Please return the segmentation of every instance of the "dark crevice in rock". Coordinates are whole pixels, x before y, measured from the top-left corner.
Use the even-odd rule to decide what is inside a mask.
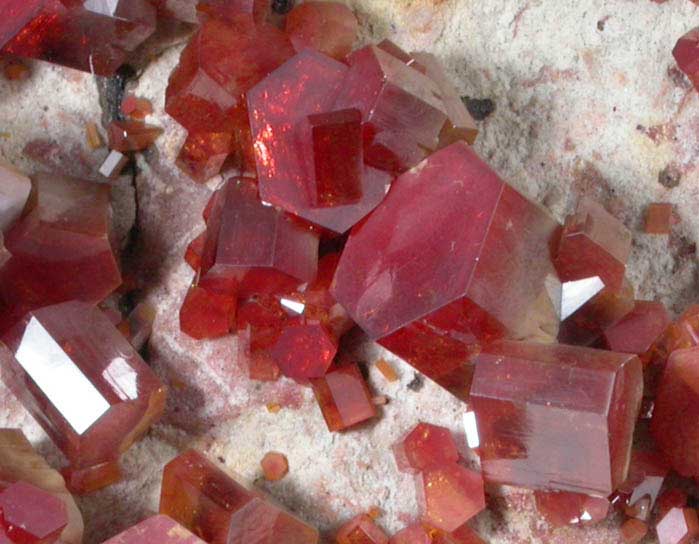
[[[471,116],[477,121],[482,121],[492,114],[495,110],[495,102],[492,100],[487,98],[481,99],[473,98],[466,96],[461,98],[466,106]]]

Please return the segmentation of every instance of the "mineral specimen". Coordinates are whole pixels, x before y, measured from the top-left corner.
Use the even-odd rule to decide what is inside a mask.
[[[646,354],[652,346],[665,331],[670,323],[670,316],[662,302],[637,300],[632,311],[627,314],[619,321],[604,331],[603,336],[605,348],[611,351],[641,355]]]
[[[334,431],[343,430],[372,418],[376,415],[376,409],[372,402],[370,392],[361,372],[356,364],[348,364],[329,371],[324,377],[310,380],[313,390],[329,430]]]
[[[371,517],[365,514],[363,514],[354,518],[341,527],[337,534],[336,539],[336,544],[389,544],[388,536],[379,528]]]
[[[678,66],[688,77],[695,87],[699,89],[699,55],[697,52],[699,41],[699,28],[695,28],[688,32],[678,40],[672,52]]]
[[[446,428],[421,422],[393,446],[393,451],[399,471],[416,474],[427,468],[457,462],[459,457],[455,442],[450,431]]]
[[[537,510],[548,522],[555,526],[560,527],[573,524],[596,523],[606,518],[611,503],[606,498],[594,497],[577,493],[563,492],[554,492],[536,491],[535,495]]]
[[[226,335],[233,329],[235,323],[236,307],[236,301],[235,296],[213,292],[198,286],[190,286],[180,309],[180,329],[186,334],[196,339],[214,338]]]
[[[151,370],[101,311],[83,302],[72,301],[30,311],[23,320],[5,334],[2,339],[14,355],[14,359],[3,358],[3,379],[70,461],[71,469],[84,470],[106,463],[117,463],[119,456],[137,440],[162,413],[165,402],[165,389]],[[98,489],[101,482],[92,482],[87,488]],[[104,471],[96,471],[95,476],[100,477]]]
[[[456,143],[433,154],[420,165],[396,179],[387,197],[365,222],[352,232],[344,249],[333,283],[332,292],[357,324],[373,338],[459,397],[467,398],[473,371],[468,355],[478,344],[510,334],[519,337],[556,334],[557,319],[546,289],[547,278],[556,279],[550,260],[540,257],[548,252],[549,241],[557,226],[549,215],[508,186],[463,143]]]
[[[267,501],[258,493],[249,490],[194,450],[189,450],[173,460],[164,469],[160,506],[160,513],[171,517],[206,541],[215,544],[273,544],[279,542],[288,542],[292,544],[314,544],[318,542],[317,531],[285,511]]]
[[[339,60],[343,60],[351,51],[358,34],[359,26],[357,19],[348,7],[338,2],[323,2],[309,1],[295,7],[287,16],[285,26],[286,32],[297,52],[310,47]]]
[[[143,123],[142,121],[129,120],[127,121],[114,121],[108,126],[107,130],[110,149],[125,153],[131,151],[141,151],[146,149],[152,145],[159,135],[163,132],[161,128]]]
[[[655,234],[666,235],[670,233],[673,215],[673,208],[672,204],[666,203],[650,203],[646,209],[644,231],[648,234]]]
[[[633,451],[627,479],[620,487],[617,492],[621,494],[627,515],[644,521],[648,520],[658,498],[662,486],[669,471],[669,467],[663,459],[656,453],[644,451]]]
[[[104,544],[150,544],[154,543],[163,544],[204,544],[204,542],[175,521],[168,517],[163,515],[158,515],[147,519],[144,521],[105,541]]]
[[[2,52],[44,60],[103,76],[110,76],[124,63],[130,52],[134,50],[154,32],[156,24],[156,10],[147,0],[118,0],[107,2],[97,2],[89,0],[78,0],[70,1],[54,0],[19,2],[3,0],[0,10],[4,15],[9,13],[0,26],[0,46]]]
[[[472,408],[475,412],[480,442],[480,458],[486,480],[544,490],[559,490],[605,497],[619,487],[627,477],[634,425],[640,409],[642,390],[641,364],[636,356],[572,346],[504,341],[488,346],[474,357],[476,367],[471,394]]]
[[[0,492],[0,527],[11,542],[19,544],[31,543],[44,544],[51,544],[57,540],[68,523],[68,517],[65,503],[52,494],[25,482],[20,481],[10,485]]]
[[[415,524],[410,526],[409,526],[395,534],[389,539],[389,544],[431,544],[433,540],[425,527],[420,524]]]
[[[656,523],[656,531],[659,544],[688,544],[697,536],[699,536],[699,521],[695,510],[688,508],[672,508]]]
[[[648,532],[648,525],[642,521],[632,518],[624,522],[621,527],[621,533],[624,544],[637,544],[645,537]]]
[[[231,152],[233,136],[231,132],[190,132],[180,151],[176,161],[177,166],[186,174],[198,183],[203,183],[215,175],[219,173],[226,159]]]
[[[285,455],[277,452],[268,452],[261,461],[261,465],[265,479],[269,481],[278,481],[282,479],[287,475],[289,468],[288,461]]]

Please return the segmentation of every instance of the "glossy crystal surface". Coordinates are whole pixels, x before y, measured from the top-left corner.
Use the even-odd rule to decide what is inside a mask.
[[[389,544],[431,544],[433,541],[427,529],[420,524],[414,524],[399,531],[389,539]]]
[[[163,412],[166,392],[159,380],[127,341],[102,312],[86,303],[74,301],[46,307],[31,312],[2,338],[14,355],[14,360],[4,361],[3,379],[65,455],[73,468],[87,468],[109,461],[114,461],[136,441]]]
[[[68,517],[65,503],[52,494],[31,484],[20,481],[10,485],[0,492],[0,525],[9,539],[16,544],[51,544],[57,540],[68,523]]]
[[[190,286],[180,309],[180,330],[194,339],[216,338],[226,335],[232,330],[235,322],[236,308],[236,300],[234,296],[213,292],[198,286]]]
[[[310,1],[298,5],[287,15],[285,23],[285,30],[297,52],[309,47],[331,57],[342,60],[350,53],[357,38],[359,27],[358,21],[351,10],[346,6],[338,2]]]
[[[637,300],[632,311],[627,314],[619,321],[604,331],[603,336],[605,347],[612,351],[627,353],[632,353],[640,355],[645,354],[665,331],[670,323],[670,315],[662,302]]]
[[[694,28],[681,37],[676,44],[672,52],[678,66],[688,77],[695,87],[699,88],[699,28]]]
[[[398,468],[403,472],[416,474],[427,468],[458,461],[459,456],[454,439],[450,431],[443,427],[421,422],[410,431],[393,446],[393,451]]]
[[[577,493],[563,492],[554,492],[536,491],[535,495],[537,510],[550,524],[559,527],[581,524],[594,524],[606,518],[611,504],[607,498],[595,497]]]
[[[292,544],[316,544],[320,538],[317,530],[268,501],[261,498],[254,498],[232,515],[226,544],[275,544],[279,543]]]
[[[111,538],[103,543],[106,544],[205,544],[202,540],[172,519],[163,515],[156,515],[145,520],[131,527],[118,535]]]
[[[475,358],[476,369],[471,394],[472,408],[476,414],[482,466],[486,480],[543,490],[550,489],[600,496],[610,495],[626,478],[630,459],[633,430],[640,407],[642,392],[642,375],[640,362],[636,356],[564,345],[515,342],[500,342],[484,348]]]
[[[389,540],[387,535],[379,528],[371,517],[365,514],[363,514],[354,518],[342,526],[337,533],[336,540],[336,544],[388,544]]]
[[[176,162],[177,166],[187,175],[198,183],[203,183],[215,175],[219,173],[232,148],[233,137],[231,133],[223,132],[190,132],[179,153]]]
[[[697,517],[697,513],[694,509],[686,508],[671,508],[656,524],[656,532],[659,544],[688,544],[692,542],[696,536],[699,536],[699,521]]]
[[[141,151],[146,149],[152,145],[160,134],[163,132],[162,128],[144,123],[142,121],[132,120],[121,121],[115,120],[108,126],[107,131],[110,149],[124,153],[132,151]]]

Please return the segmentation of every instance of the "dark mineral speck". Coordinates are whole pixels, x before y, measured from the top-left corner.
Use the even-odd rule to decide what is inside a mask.
[[[673,188],[677,187],[680,183],[682,175],[678,168],[672,165],[669,165],[659,172],[658,177],[658,182],[662,185],[667,188]]]
[[[462,99],[472,117],[477,121],[482,121],[494,112],[495,108],[495,104],[492,100],[487,98],[483,99],[480,99],[468,97],[462,97]]]
[[[281,14],[285,14],[289,12],[294,6],[295,0],[272,0],[272,10],[276,13]]]
[[[412,381],[406,385],[409,389],[415,392],[421,390],[424,385],[424,379],[422,375],[416,372]]]

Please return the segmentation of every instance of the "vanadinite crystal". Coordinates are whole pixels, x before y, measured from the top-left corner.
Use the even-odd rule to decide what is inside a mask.
[[[624,316],[621,320],[605,330],[603,336],[605,347],[611,351],[636,354],[640,355],[645,354],[665,331],[670,323],[670,316],[666,308],[661,302],[637,300],[632,311]]]
[[[204,542],[185,528],[167,516],[161,515],[156,515],[128,529],[104,542],[106,544],[204,544]]]
[[[24,209],[30,194],[32,188],[30,179],[10,165],[0,161],[0,232],[4,232],[19,219]]]
[[[68,523],[68,517],[65,503],[50,493],[25,482],[17,482],[4,489],[0,494],[0,526],[11,541],[17,544],[50,544],[56,541]]]
[[[112,149],[123,153],[131,151],[141,151],[150,147],[157,138],[164,131],[159,127],[146,124],[141,121],[127,120],[129,121],[113,121],[107,128],[110,149]]]
[[[164,470],[159,513],[170,516],[208,542],[215,544],[272,544],[286,542],[293,544],[314,544],[318,542],[318,531],[266,500],[257,492],[250,491],[197,452],[191,449],[169,463]]]
[[[299,5],[292,10],[286,18],[285,29],[295,49],[299,52],[305,48],[310,47],[339,60],[344,59],[351,51],[359,30],[359,25],[356,18],[350,9],[346,6],[337,2],[323,2],[309,1]]]
[[[483,483],[483,479],[480,474],[455,463],[446,463],[439,466],[427,468],[417,476],[417,493],[423,521],[432,526],[447,532],[454,531],[485,508],[485,501]]]
[[[648,532],[648,525],[642,521],[632,518],[624,522],[621,527],[621,533],[624,544],[638,544],[645,536]]]
[[[393,451],[399,470],[404,472],[416,474],[429,467],[457,461],[459,456],[454,440],[450,431],[446,428],[421,422],[393,446]]]
[[[269,481],[278,481],[285,477],[289,470],[288,460],[285,455],[277,452],[269,452],[262,458],[261,465],[265,479]]]
[[[371,394],[358,366],[354,364],[348,364],[329,371],[324,377],[310,380],[313,390],[329,430],[334,431],[340,431],[372,418],[376,415],[376,409],[372,402]]]
[[[388,544],[389,540],[387,535],[377,526],[372,518],[365,513],[354,518],[341,527],[337,533],[336,540],[336,544]]]
[[[361,151],[357,144],[357,115],[352,106],[339,107],[334,105],[348,69],[344,64],[310,49],[306,49],[288,61],[248,92],[248,104],[261,198],[315,224],[337,233],[343,233],[365,216],[384,198],[391,179],[389,174],[361,164]],[[340,139],[348,143],[342,155],[338,146]]]
[[[209,19],[201,25],[197,33],[183,51],[178,66],[171,75],[166,93],[165,111],[188,130],[202,132],[225,132],[234,130],[234,110],[242,103],[244,93],[293,54],[293,47],[283,32],[268,24],[256,25],[249,16],[241,15],[234,18],[230,23],[215,19]]]
[[[678,66],[691,80],[695,87],[699,88],[699,27],[691,30],[679,39],[672,52]]]
[[[270,14],[272,0],[199,0],[196,8],[200,19],[210,17],[226,21],[233,22],[241,15],[252,16],[255,22],[259,24],[266,21]]]
[[[671,508],[656,524],[656,531],[659,544],[690,544],[699,534],[699,521],[697,517],[697,513],[694,509],[686,508]]]
[[[386,198],[367,220],[352,232],[343,252],[333,283],[332,292],[354,320],[373,338],[461,398],[467,398],[473,370],[468,356],[476,344],[510,334],[520,337],[546,334],[555,335],[557,323],[554,306],[548,297],[547,279],[555,280],[555,271],[547,258],[548,244],[557,224],[545,211],[529,201],[506,184],[464,143],[455,143],[431,156],[418,166],[398,178]]]
[[[105,463],[117,463],[119,455],[128,449],[163,412],[166,392],[160,381],[103,313],[86,303],[73,301],[34,310],[1,338],[14,354],[14,359],[3,358],[3,379],[64,453],[74,470],[86,470]],[[87,488],[96,489],[99,483],[85,482]],[[96,471],[97,478],[103,472]]]
[[[420,524],[415,524],[401,530],[390,538],[389,544],[432,544],[432,538],[426,529]]]
[[[535,495],[537,510],[552,525],[561,527],[572,524],[595,523],[605,519],[609,511],[610,503],[608,499],[599,497],[593,497],[577,493],[563,492],[554,492],[536,491]]]
[[[134,50],[154,32],[156,24],[156,9],[146,0],[115,0],[107,2],[99,2],[92,0],[51,0],[19,2],[12,0],[3,0],[0,4],[3,20],[0,24],[0,45],[2,52],[44,60],[104,76],[110,76],[126,60],[129,53]],[[22,9],[16,8],[18,4],[27,4]],[[11,17],[5,17],[9,10]]]
[[[699,414],[699,346],[694,348],[675,351],[671,354],[662,376],[651,423],[651,430],[658,446],[664,456],[679,474],[690,477],[699,477],[699,429],[691,423]]]
[[[0,478],[3,488],[13,482],[24,482],[46,491],[63,503],[68,517],[67,525],[60,535],[61,541],[70,544],[81,544],[83,535],[83,522],[81,514],[72,496],[67,490],[63,479],[59,473],[48,465],[44,458],[36,453],[31,445],[20,429],[0,429]],[[6,355],[0,353],[0,358]],[[5,347],[0,350],[7,351]]]
[[[642,451],[633,451],[627,479],[616,491],[623,503],[624,509],[627,515],[645,521],[649,518],[659,494],[664,481],[669,471],[669,466],[657,453]]]
[[[672,226],[673,210],[672,204],[668,203],[650,203],[646,209],[645,218],[644,231],[649,234],[669,234]]]
[[[190,132],[177,157],[176,163],[179,168],[195,181],[202,183],[219,173],[226,159],[231,151],[232,141],[232,134],[224,132],[217,133],[213,132]]]
[[[110,230],[111,210],[109,196],[110,189],[107,185],[63,177],[58,175],[39,174],[34,177],[38,197],[34,208],[5,234],[5,246],[13,256],[0,270],[0,299],[21,318],[27,309],[74,299],[95,303],[103,299],[121,284],[121,276],[110,242]]]
[[[500,342],[484,348],[474,359],[476,367],[471,394],[472,408],[475,412],[480,443],[480,456],[485,478],[490,481],[540,489],[554,489],[607,497],[627,478],[634,425],[640,409],[642,390],[641,364],[636,356],[572,346],[515,342]]]

